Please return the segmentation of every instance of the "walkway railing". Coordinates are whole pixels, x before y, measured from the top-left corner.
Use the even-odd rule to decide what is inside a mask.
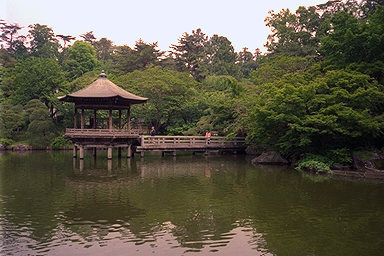
[[[177,146],[178,145],[223,145],[223,146],[230,145],[245,145],[245,137],[237,137],[229,139],[225,137],[215,136],[208,139],[203,136],[147,136],[143,135],[140,136],[141,140],[141,146],[144,147],[150,145],[165,145],[169,146],[173,145]]]

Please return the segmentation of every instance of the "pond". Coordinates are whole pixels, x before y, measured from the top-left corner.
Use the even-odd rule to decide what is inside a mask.
[[[95,160],[89,153],[83,161],[72,159],[72,152],[30,152],[24,153],[4,152],[0,156],[0,255],[202,255],[348,255],[384,255],[384,185],[374,182],[327,178],[304,175],[286,167],[263,166],[254,167],[246,156],[238,155],[180,155],[176,157],[151,154],[142,158],[106,160],[106,153],[101,151]]]

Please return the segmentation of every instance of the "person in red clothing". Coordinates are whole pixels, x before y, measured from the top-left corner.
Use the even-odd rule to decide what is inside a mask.
[[[211,133],[208,129],[205,134],[205,139],[206,137],[207,144],[210,144]]]

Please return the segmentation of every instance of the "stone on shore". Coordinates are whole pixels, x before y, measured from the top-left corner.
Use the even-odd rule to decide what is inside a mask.
[[[263,153],[259,156],[253,159],[252,162],[254,164],[270,164],[283,165],[288,164],[288,161],[280,155],[280,153],[273,151],[268,151],[270,152],[265,152]]]

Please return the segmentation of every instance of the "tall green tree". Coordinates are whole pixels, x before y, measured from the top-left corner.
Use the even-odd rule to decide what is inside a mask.
[[[186,130],[190,124],[194,124],[198,121],[200,111],[196,102],[196,90],[197,82],[185,72],[180,72],[163,69],[159,67],[153,67],[141,71],[137,70],[114,79],[114,82],[129,91],[138,95],[149,98],[148,102],[142,105],[137,105],[132,108],[132,116],[138,119],[142,118],[149,127],[154,126],[159,133],[166,133],[175,128],[185,127]]]
[[[241,78],[241,74],[239,66],[236,63],[237,54],[235,52],[231,42],[225,37],[214,34],[208,41],[205,46],[206,58],[202,64],[202,66],[206,69],[208,74],[215,75],[229,75],[237,78]]]
[[[248,139],[255,143],[261,144],[289,155],[346,147],[351,148],[370,145],[379,145],[383,143],[384,122],[383,105],[384,90],[383,86],[372,80],[366,75],[356,72],[339,71],[329,71],[324,75],[318,75],[314,76],[312,72],[295,73],[284,76],[278,80],[262,85],[261,95],[257,98],[256,105],[248,118],[249,128]]]
[[[258,66],[257,63],[257,58],[250,52],[249,52],[247,47],[244,47],[241,52],[237,53],[237,55],[236,62],[239,67],[243,77],[245,78],[249,78],[251,71],[256,70]]]
[[[16,23],[10,24],[3,22],[4,23],[0,23],[0,29],[1,33],[0,36],[0,42],[3,42],[5,45],[5,49],[7,49],[8,53],[9,53],[15,56],[22,57],[26,55],[26,48],[24,44],[25,40],[25,36],[21,35],[18,35],[19,31],[23,28]]]
[[[9,98],[13,103],[25,105],[29,101],[33,99],[38,99],[44,103],[51,112],[52,117],[54,114],[54,104],[57,94],[62,91],[66,91],[66,81],[64,73],[56,60],[53,59],[32,57],[20,62],[9,72],[5,78],[10,92]]]
[[[110,60],[111,60],[111,56],[114,48],[113,42],[110,40],[106,38],[101,38],[101,39],[94,42],[93,45],[96,51],[98,59],[99,60],[104,64]]]
[[[91,44],[81,41],[77,41],[67,50],[67,57],[63,64],[64,70],[68,72],[68,79],[72,80],[79,77],[85,73],[91,71],[95,68],[98,63],[95,50]]]
[[[384,11],[384,7],[379,6],[375,12],[364,19],[358,18],[347,12],[340,12],[331,19],[332,29],[327,37],[322,38],[320,50],[325,57],[325,61],[323,65],[325,69],[341,69],[347,67],[368,74],[384,85]]]
[[[155,65],[159,64],[159,59],[162,55],[164,53],[157,49],[157,43],[147,43],[140,39],[135,44],[134,50],[130,47],[125,45],[116,47],[116,48],[112,56],[115,67],[124,73],[131,72],[135,70],[141,70],[146,68],[151,65]]]
[[[317,56],[317,49],[319,45],[319,38],[321,34],[321,26],[323,21],[317,11],[316,7],[311,6],[307,8],[303,7],[299,7],[295,13],[293,13],[288,9],[284,9],[277,13],[270,11],[268,16],[265,20],[267,26],[271,28],[272,33],[268,37],[268,41],[266,45],[269,52],[275,54],[282,54],[294,56],[302,56],[300,57],[310,56],[314,57]]]
[[[197,81],[201,81],[205,78],[206,74],[204,72],[204,63],[206,56],[206,45],[209,38],[199,29],[193,30],[191,34],[185,32],[179,40],[178,45],[171,45],[172,52],[176,62],[179,71],[188,71]]]
[[[50,116],[50,114],[47,108],[43,103],[38,100],[30,100],[26,105],[26,111],[28,115],[29,124],[27,130],[28,135],[28,140],[31,145],[35,147],[39,147],[44,148],[48,146],[56,135],[56,128]]]
[[[33,57],[53,58],[57,58],[58,56],[59,43],[55,36],[53,30],[46,25],[35,24],[29,26],[30,30],[29,31],[29,37],[31,38],[30,42],[30,51]]]

